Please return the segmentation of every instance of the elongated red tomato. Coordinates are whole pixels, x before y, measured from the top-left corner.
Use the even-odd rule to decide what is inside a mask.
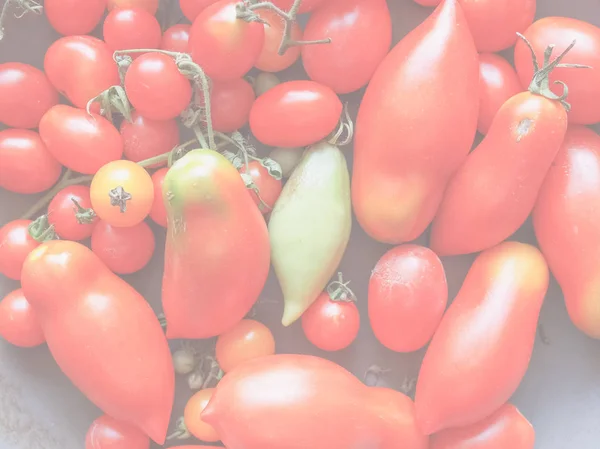
[[[321,5],[329,2],[329,0],[303,0],[301,4],[298,12],[302,14],[303,13],[311,12],[317,8]],[[289,11],[294,3],[294,0],[273,0],[274,4],[285,11]]]
[[[91,210],[90,187],[82,185],[72,185],[64,188],[58,192],[48,205],[48,222],[53,225],[56,233],[61,239],[79,241],[90,237],[97,223],[97,219]]]
[[[102,415],[92,423],[86,435],[85,445],[85,449],[150,449],[150,442],[149,437],[136,427],[122,421],[117,420],[107,415]]]
[[[162,39],[162,31],[159,23],[155,16],[142,8],[118,8],[111,11],[106,18],[103,25],[103,37],[108,46],[113,50],[138,49],[149,49],[158,48]]]
[[[588,69],[558,68],[550,75],[550,86],[558,80],[567,84],[569,91],[568,100],[572,107],[569,116],[570,123],[583,124],[591,124],[600,122],[600,59],[600,29],[587,22],[565,17],[545,17],[535,22],[523,33],[534,48],[537,58],[541,61],[547,45],[554,44],[556,54],[561,53],[576,39],[576,45],[561,61],[566,64],[583,64],[592,67]],[[533,75],[530,51],[522,40],[515,45],[514,62],[523,87],[527,87]]]
[[[549,283],[548,267],[541,253],[532,246],[516,242],[506,242],[480,254],[471,267],[459,292],[444,316],[425,355],[417,383],[415,404],[418,423],[423,432],[430,434],[449,428],[471,425],[488,417],[502,406],[516,390],[527,370],[533,349],[537,328],[539,314]]]
[[[462,163],[470,150],[476,131],[478,108],[478,56],[463,13],[456,0],[446,0],[425,21],[400,41],[379,66],[370,82],[360,107],[356,124],[352,189],[353,207],[359,223],[370,236],[379,241],[395,244],[413,240],[422,234],[433,218],[442,198],[445,187],[451,176]]]
[[[220,0],[179,0],[181,10],[187,19],[192,23],[198,15],[207,7],[215,3]]]
[[[179,144],[179,131],[177,123],[175,119],[165,120],[153,120],[142,116],[136,110],[132,114],[132,121],[123,120],[120,128],[120,132],[123,140],[124,152],[125,157],[131,161],[138,162],[166,153],[170,151]]]
[[[46,341],[39,321],[35,312],[23,294],[22,289],[18,289],[11,292],[0,301],[0,336],[12,344],[21,347],[34,347],[40,345]]]
[[[63,35],[85,35],[91,33],[100,22],[106,9],[107,4],[107,0],[44,0],[44,13],[53,28],[59,33]]]
[[[169,51],[188,53],[189,51],[189,38],[191,27],[191,25],[185,24],[176,24],[166,30],[163,34],[160,46],[161,49]]]
[[[42,244],[28,256],[23,268],[22,285],[24,293],[38,315],[50,350],[59,367],[92,402],[110,416],[137,426],[159,444],[164,443],[170,416],[174,393],[174,372],[169,347],[159,322],[150,306],[136,290],[110,271],[92,251],[77,242],[57,240]]]
[[[507,403],[496,412],[478,423],[464,427],[445,430],[431,437],[429,449],[534,449],[535,432],[532,426],[513,404]]]
[[[39,242],[29,235],[28,228],[32,221],[23,219],[18,219],[5,224],[0,229],[0,273],[9,278],[15,280],[20,280],[22,267],[25,260],[29,253],[39,245]]]
[[[598,294],[600,287],[600,260],[599,256],[600,232],[599,226],[600,212],[596,206],[600,198],[600,137],[593,131],[583,126],[571,125],[567,131],[562,147],[548,173],[539,194],[533,214],[533,220],[536,237],[553,274],[556,278],[563,292],[570,318],[577,327],[591,337],[600,339],[600,305],[598,301]]]
[[[265,145],[285,147],[301,147],[315,143],[324,138],[335,129],[341,115],[343,107],[341,102],[335,93],[330,88],[313,81],[298,80],[287,82],[277,85],[258,97],[254,103],[250,112],[250,128],[254,136]]]
[[[242,78],[225,81],[214,81],[210,95],[211,99],[211,105],[212,123],[213,127],[216,131],[228,133],[235,131],[247,124],[251,108],[255,99],[255,94],[252,85]]]
[[[331,38],[331,44],[307,45],[302,48],[302,57],[304,68],[311,79],[332,88],[336,93],[343,94],[355,91],[366,85],[373,75],[377,67],[389,51],[392,39],[392,23],[386,0],[330,0],[312,14],[306,26],[303,39],[307,41]]]

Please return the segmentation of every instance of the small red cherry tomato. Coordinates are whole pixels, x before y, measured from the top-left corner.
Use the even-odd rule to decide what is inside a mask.
[[[86,435],[85,444],[85,449],[150,449],[150,440],[148,436],[139,429],[131,424],[119,421],[107,415],[103,415],[95,420],[91,425]]]
[[[70,169],[83,174],[94,174],[103,166],[109,162],[120,159],[123,152],[123,144],[120,134],[110,121],[96,114],[89,115],[85,110],[59,104],[50,109],[42,118],[39,127],[40,136],[49,151],[61,164]]]
[[[45,338],[40,323],[34,310],[24,296],[21,288],[11,292],[0,301],[0,336],[12,344],[16,346],[28,348],[37,346],[45,342]]]
[[[156,171],[151,177],[154,187],[154,199],[149,215],[152,220],[159,225],[166,228],[167,226],[167,213],[164,201],[162,188],[165,176],[169,169],[165,167]]]
[[[228,372],[245,362],[257,358],[275,354],[275,341],[272,333],[267,326],[257,321],[249,319],[244,319],[238,323],[235,327],[219,336],[216,343],[216,358],[220,367],[224,372]]]
[[[60,176],[62,167],[47,149],[37,132],[21,129],[7,129],[0,132],[0,187],[16,193],[27,194],[39,193],[48,189],[55,184]]]
[[[139,49],[151,49],[158,48],[161,42],[162,36],[162,31],[159,23],[155,16],[143,9],[137,8],[130,8],[124,9],[118,8],[111,11],[107,16],[103,25],[103,32],[104,40],[112,50]],[[135,58],[136,54],[130,55]]]
[[[20,280],[22,267],[25,260],[31,251],[41,244],[30,236],[28,228],[32,221],[30,220],[19,219],[9,222],[0,228],[0,273],[13,280]]]
[[[135,60],[128,69],[125,78],[125,89],[132,106],[143,116],[155,120],[166,120],[173,119],[180,115],[190,102],[192,98],[192,88],[189,81],[180,72],[173,58],[164,54],[154,52],[144,54]]]
[[[91,210],[90,187],[81,185],[73,185],[66,187],[59,191],[49,204],[48,209],[48,220],[50,224],[54,225],[54,230],[59,237],[65,240],[79,241],[90,237],[97,221],[95,215]]]
[[[265,40],[260,54],[254,66],[262,71],[271,72],[279,72],[289,67],[297,61],[300,56],[301,49],[300,46],[295,46],[289,47],[283,55],[278,54],[284,31],[284,22],[280,16],[271,10],[259,10],[257,12],[260,17],[268,23],[264,24]],[[298,41],[303,40],[303,34],[302,30],[298,24],[294,22],[292,26],[291,35],[291,39]]]
[[[202,441],[209,442],[216,442],[220,440],[219,436],[214,428],[201,420],[201,414],[208,404],[214,392],[215,388],[206,388],[193,395],[188,401],[184,410],[184,422],[187,429],[192,435]]]
[[[59,33],[66,36],[73,35],[86,35],[93,31],[96,26],[100,23],[106,9],[107,0],[44,0],[44,12],[51,26]]]
[[[220,0],[179,0],[181,10],[185,17],[192,23],[198,15],[207,7],[215,3]]]
[[[271,212],[275,204],[281,193],[283,188],[281,179],[277,179],[269,173],[268,169],[259,162],[254,160],[248,163],[249,171],[244,165],[239,172],[243,173],[247,173],[251,176],[254,186],[247,190],[263,214]]]
[[[108,0],[108,10],[110,11],[115,8],[141,8],[153,15],[155,15],[158,9],[159,4],[159,0]]]
[[[189,53],[189,38],[191,25],[185,24],[177,24],[167,29],[163,34],[161,41],[160,48],[167,51],[186,53]]]
[[[158,121],[145,118],[136,111],[132,113],[132,122],[124,120],[121,125],[120,130],[123,141],[125,157],[131,161],[138,162],[166,153],[170,151],[179,144],[179,131],[177,123],[174,119],[164,120]]]
[[[40,120],[47,110],[58,103],[58,93],[42,71],[30,65],[16,62],[0,64],[0,122],[10,127],[17,128],[37,128]]]
[[[264,25],[258,22],[249,22],[237,18],[236,6],[241,2],[237,0],[221,0],[202,11],[194,21],[191,30],[189,46],[193,60],[202,67],[210,79],[223,80],[239,78],[245,75],[254,65],[262,50],[265,37]]]
[[[235,131],[247,124],[251,108],[255,98],[255,94],[252,85],[242,78],[225,81],[214,81],[211,92],[211,115],[213,128],[217,131],[227,133]]]
[[[312,11],[319,6],[328,2],[330,0],[303,0],[299,9],[299,13],[306,13]],[[280,8],[285,11],[289,11],[294,3],[294,0],[273,0],[273,3]]]
[[[328,87],[312,81],[299,80],[282,83],[272,88],[256,99],[250,112],[249,122],[252,133],[260,142],[266,145],[280,147],[302,147],[315,143],[324,138],[335,129],[343,109],[342,103],[333,90]]]

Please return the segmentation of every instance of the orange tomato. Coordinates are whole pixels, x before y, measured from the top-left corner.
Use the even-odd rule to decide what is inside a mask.
[[[282,56],[278,54],[284,31],[284,20],[271,10],[259,10],[259,16],[269,24],[264,24],[265,34],[265,38],[261,53],[255,63],[255,67],[266,72],[279,72],[289,67],[297,61],[301,52],[301,46],[295,46],[288,48]],[[302,40],[303,33],[298,23],[292,24],[291,39],[298,41]]]
[[[237,324],[234,328],[220,335],[217,340],[216,347],[216,355],[217,361],[224,372],[228,372],[242,363],[255,358],[271,355],[275,353],[275,341],[273,335],[267,326],[254,320],[244,319]]]
[[[219,436],[213,427],[203,421],[200,416],[208,404],[214,392],[214,388],[208,388],[198,392],[189,399],[184,410],[184,422],[186,427],[190,434],[199,439],[206,442],[216,442],[220,440]]]

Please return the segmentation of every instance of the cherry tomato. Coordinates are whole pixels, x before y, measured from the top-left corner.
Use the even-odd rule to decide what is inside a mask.
[[[159,23],[155,16],[143,9],[137,8],[132,8],[124,9],[118,8],[111,11],[107,16],[104,22],[103,29],[104,40],[112,50],[139,49],[153,49],[159,47],[162,37],[162,31]],[[139,55],[132,54],[133,59]]]
[[[268,327],[257,321],[249,319],[244,319],[238,323],[235,327],[219,336],[216,345],[216,357],[220,367],[224,372],[228,372],[247,361],[256,358],[271,355],[275,353],[275,342],[274,337]]]
[[[123,141],[125,157],[130,160],[136,162],[142,161],[168,152],[179,144],[179,129],[177,123],[174,119],[159,121],[145,118],[136,111],[132,113],[132,122],[124,120],[121,125],[120,130]]]
[[[214,81],[211,92],[211,113],[213,128],[217,131],[228,133],[235,131],[247,124],[251,108],[255,98],[255,94],[252,85],[242,78],[225,81]]]
[[[191,25],[185,24],[177,24],[167,29],[163,34],[161,41],[160,48],[164,50],[176,52],[187,53],[189,52],[189,38]]]
[[[215,3],[220,0],[179,0],[181,10],[187,19],[192,23],[198,15],[207,7]]]
[[[117,420],[107,415],[102,415],[93,422],[87,432],[85,442],[85,449],[150,449],[150,441],[147,435],[138,428],[128,423]]]
[[[254,66],[262,50],[265,37],[264,26],[258,22],[249,22],[237,18],[236,11],[237,0],[221,0],[202,11],[194,21],[191,30],[189,46],[193,60],[201,66],[210,78],[219,80],[241,78]]]
[[[154,187],[154,198],[151,210],[150,209],[149,215],[152,220],[160,226],[167,227],[167,213],[163,197],[162,188],[165,176],[169,169],[165,167],[156,171],[151,177]]]
[[[113,85],[120,85],[120,80],[116,64],[113,58],[113,53],[105,42],[91,36],[68,36],[57,40],[47,50],[44,61],[44,70],[53,86],[78,108],[85,108],[89,100],[95,97]]]
[[[159,4],[159,0],[108,0],[108,7],[109,11],[115,8],[141,8],[153,15],[155,15],[158,9]]]
[[[0,228],[0,273],[13,280],[20,280],[21,276],[21,271],[24,261],[32,250],[41,244],[30,236],[28,228],[32,221],[30,220],[19,219],[9,222]]]
[[[23,294],[22,288],[11,292],[0,301],[0,336],[12,344],[21,347],[35,347],[45,342],[45,338],[39,321],[35,312]]]
[[[44,13],[53,28],[59,33],[66,36],[73,35],[85,35],[90,33],[99,23],[103,16],[106,9],[107,0],[44,0]]]
[[[0,187],[16,193],[29,194],[38,193],[46,190],[56,183],[61,173],[61,166],[48,150],[37,132],[21,129],[7,129],[0,132]]]
[[[15,128],[37,128],[40,120],[47,110],[58,103],[58,93],[42,71],[30,65],[16,62],[0,64],[0,122]]]
[[[283,55],[278,54],[284,31],[284,27],[285,23],[280,16],[270,10],[259,10],[258,15],[267,22],[264,26],[265,37],[261,52],[254,66],[260,70],[268,72],[279,72],[289,67],[297,61],[300,56],[301,49],[300,46],[293,46],[287,49]],[[298,41],[302,41],[303,33],[298,23],[293,23],[291,33],[291,39]]]
[[[283,189],[282,181],[277,179],[270,174],[267,168],[262,165],[259,161],[252,161],[248,163],[249,171],[243,166],[240,173],[248,173],[251,177],[257,191],[248,188],[248,191],[263,214],[269,213],[273,208]]]
[[[216,442],[220,440],[218,435],[214,428],[201,420],[200,416],[202,412],[206,407],[214,392],[214,388],[208,388],[198,392],[191,397],[187,403],[184,410],[184,419],[185,425],[190,434],[202,441],[209,442]]]
[[[39,126],[40,137],[49,151],[61,164],[70,169],[83,174],[94,174],[104,165],[108,162],[121,159],[123,151],[123,144],[120,134],[110,121],[96,114],[89,115],[85,110],[65,105],[56,105],[43,116]]]
[[[89,210],[92,206],[90,196],[90,188],[82,185],[74,185],[65,187],[57,193],[48,206],[48,219],[50,224],[54,225],[54,229],[57,235],[63,239],[76,241],[83,240],[91,236],[97,220],[94,214]]]
[[[143,116],[155,120],[167,120],[175,118],[180,115],[190,102],[192,98],[192,88],[189,81],[181,74],[173,58],[164,54],[154,52],[144,54],[135,60],[128,69],[125,78],[125,89],[132,106]]]
[[[306,13],[312,11],[319,6],[328,2],[330,0],[303,0],[299,9],[299,13]],[[285,11],[289,11],[294,3],[294,0],[273,0],[274,4]]]

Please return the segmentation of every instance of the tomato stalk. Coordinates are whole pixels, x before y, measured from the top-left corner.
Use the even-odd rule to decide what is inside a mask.
[[[345,103],[343,109],[343,113],[341,118],[337,129],[327,141],[330,145],[343,146],[347,145],[352,142],[354,131],[354,124],[350,116],[348,109],[348,103]],[[345,138],[340,141],[340,138],[345,134]]]
[[[6,0],[0,12],[0,42],[4,36],[4,22],[8,14],[9,6],[14,5],[16,9],[21,11],[13,15],[18,19],[19,19],[29,12],[31,12],[38,15],[42,15],[43,11],[43,6],[35,0]]]
[[[28,227],[28,232],[31,237],[35,240],[41,243],[51,240],[59,239],[55,231],[54,225],[49,223],[48,217],[47,215],[43,215],[32,222]]]
[[[76,219],[79,224],[92,224],[97,216],[93,209],[89,208],[83,208],[76,199],[72,198],[71,199],[75,206],[75,215]]]
[[[344,282],[342,272],[338,272],[338,278],[330,283],[326,289],[329,296],[332,301],[351,302],[357,302],[357,298],[353,291],[347,286],[351,281]]]
[[[122,86],[112,86],[95,97],[89,100],[86,106],[86,110],[90,115],[91,113],[90,107],[96,102],[100,104],[100,115],[105,116],[111,123],[113,120],[112,116],[113,112],[120,113],[128,122],[132,122],[131,111],[131,107],[125,91]]]

